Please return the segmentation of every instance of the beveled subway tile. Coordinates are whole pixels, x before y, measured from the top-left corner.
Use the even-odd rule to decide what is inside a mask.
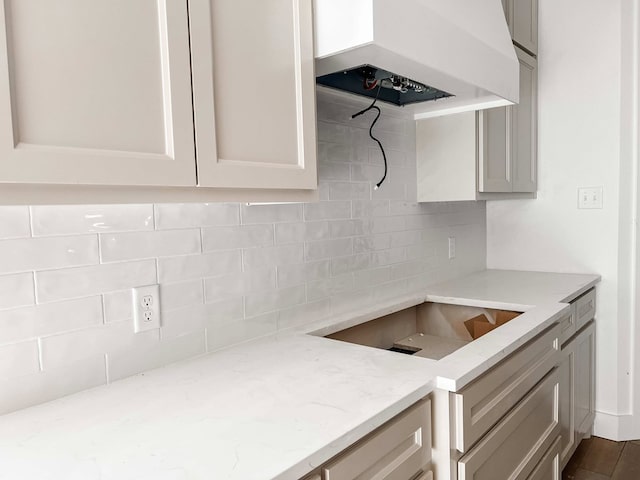
[[[0,241],[0,267],[3,273],[15,273],[36,270],[57,269],[76,266],[97,264],[99,260],[98,247],[98,240],[96,235],[86,235],[83,236],[36,238],[9,240]]]
[[[175,230],[110,234],[100,235],[100,245],[101,259],[103,263],[158,257],[163,257],[201,253],[200,229],[185,229],[183,230]]]
[[[102,302],[100,296],[94,296],[68,301],[51,303],[2,311],[0,315],[0,344],[12,343],[41,336],[103,324]]]
[[[35,373],[40,370],[39,362],[38,343],[35,339],[30,341],[2,346],[0,346],[0,380],[22,376]]]
[[[136,231],[143,230],[153,230],[154,226],[153,217],[153,207],[150,203],[145,205],[95,205],[51,206],[35,206],[31,207],[32,220],[34,236],[55,235],[65,235],[89,233]]]
[[[18,307],[31,305],[35,303],[33,272],[25,273],[10,275],[4,275],[0,276],[0,309],[14,308]]]
[[[77,297],[82,297],[156,283],[156,265],[154,260],[142,260],[142,261],[118,263],[40,272],[36,272],[36,294],[38,302],[48,302]]]
[[[0,239],[25,238],[31,236],[29,207],[23,206],[0,206]]]
[[[241,250],[231,250],[229,251],[212,252],[204,254],[162,258],[158,260],[159,277],[160,283],[185,281],[228,274],[241,271]]]
[[[228,227],[216,227],[203,229],[203,250],[207,251],[266,246],[270,246],[274,244],[274,227],[269,223],[264,225],[248,225]]]
[[[233,225],[239,224],[240,219],[239,206],[236,204],[227,204],[207,203],[199,204],[160,204],[155,206],[156,226],[158,230],[164,229],[187,228]]]
[[[95,355],[72,364],[68,364],[61,368],[38,372],[33,374],[8,379],[0,381],[0,391],[12,393],[9,395],[0,395],[0,415],[20,409],[39,404],[94,387],[106,384],[106,371],[104,355]]]
[[[257,224],[289,222],[297,222],[302,221],[302,204],[273,204],[263,205],[253,204],[245,205],[241,205],[241,210],[242,224]]]

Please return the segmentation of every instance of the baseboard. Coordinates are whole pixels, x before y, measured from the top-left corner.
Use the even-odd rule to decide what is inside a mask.
[[[615,415],[602,412],[596,412],[593,433],[595,436],[615,441],[625,441],[629,440],[640,439],[640,422],[632,415]]]

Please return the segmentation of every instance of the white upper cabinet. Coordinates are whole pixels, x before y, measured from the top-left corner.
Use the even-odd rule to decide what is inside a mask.
[[[478,117],[478,148],[479,152],[478,163],[479,170],[478,187],[479,192],[513,192],[511,157],[511,126],[512,112],[511,108],[502,107],[490,109],[479,112]]]
[[[537,186],[537,60],[520,49],[515,49],[520,65],[520,103],[512,107],[512,116],[511,155],[513,159],[513,192],[536,192]]]
[[[195,187],[173,190],[179,198],[206,200],[205,194],[220,201],[221,192],[236,200],[255,198],[255,192],[264,192],[270,201],[286,201],[317,188],[316,155],[316,120],[312,0],[270,0],[255,2],[236,0],[124,0],[95,1],[79,0],[5,0],[0,3],[0,183],[82,185]]]
[[[535,55],[538,53],[538,0],[506,0],[506,13],[507,20],[511,33],[513,41],[526,50]],[[503,0],[504,7],[505,1]]]
[[[537,64],[535,58],[516,48],[520,64],[520,104],[421,120],[416,121],[416,139],[418,200],[424,202],[479,200],[486,199],[505,199],[537,192]]]
[[[0,182],[22,183],[132,185],[194,185],[195,174],[187,6],[184,1],[164,0],[111,0],[107,1],[63,0],[52,2],[41,0],[6,0],[0,3],[0,170]]]
[[[243,0],[189,0],[193,69],[194,104],[199,185],[236,188],[274,188],[287,189],[316,188],[316,124],[312,2],[308,0],[272,0],[255,2]]]

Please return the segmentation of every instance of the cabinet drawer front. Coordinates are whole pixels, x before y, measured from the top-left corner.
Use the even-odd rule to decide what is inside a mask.
[[[465,452],[491,428],[501,418],[521,400],[523,396],[559,362],[559,345],[560,325],[556,324],[458,393],[454,394],[455,436],[455,444],[458,451]]]
[[[414,480],[433,480],[433,473],[430,471],[426,471],[428,472],[425,472],[416,479]]]
[[[589,321],[594,318],[596,309],[596,300],[595,289],[591,289],[591,290],[579,298],[575,301],[576,307],[576,331],[581,329]]]
[[[577,310],[575,302],[571,306],[571,310],[569,314],[562,318],[559,322],[561,330],[560,339],[561,346],[574,335],[576,331],[576,314]]]
[[[558,438],[544,456],[527,480],[560,480],[560,472],[561,472],[559,463],[560,451],[560,438]]]
[[[431,455],[431,404],[430,400],[424,400],[404,413],[388,422],[366,439],[360,442],[351,450],[323,469],[323,480],[407,480],[413,478],[423,467],[429,463]]]
[[[493,429],[468,453],[458,463],[459,480],[502,479],[517,480],[526,479],[542,459],[545,453],[559,436],[558,410],[559,378],[557,369],[555,369],[541,382]]]

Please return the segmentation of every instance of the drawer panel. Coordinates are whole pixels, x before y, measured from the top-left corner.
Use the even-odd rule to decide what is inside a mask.
[[[523,480],[529,477],[543,458],[545,454],[558,438],[560,430],[558,419],[559,378],[557,369],[554,369],[502,420],[470,451],[458,461],[458,480],[479,480],[500,479]]]
[[[587,323],[594,318],[596,309],[596,294],[595,289],[592,289],[575,301],[576,307],[576,331],[580,330]]]
[[[352,480],[356,479],[377,480],[405,480],[413,478],[431,461],[431,404],[430,400],[424,400],[393,419],[323,469],[323,480]]]
[[[455,442],[456,448],[461,452],[466,452],[475,443],[511,409],[553,368],[559,363],[560,357],[559,345],[560,325],[556,324],[547,330],[485,374],[457,393],[453,394],[454,400]]]
[[[561,445],[560,438],[558,438],[544,456],[538,465],[527,479],[528,480],[560,480],[561,471],[559,463],[560,463],[560,451]]]
[[[414,480],[433,480],[433,474],[431,471],[427,471],[422,474],[417,478]]]

